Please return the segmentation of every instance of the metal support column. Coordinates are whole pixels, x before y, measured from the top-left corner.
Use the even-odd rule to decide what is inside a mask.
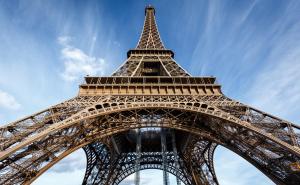
[[[140,166],[141,150],[141,130],[139,129],[137,129],[137,136],[136,140],[137,138],[136,149],[136,153],[137,155],[135,167],[136,172],[135,175],[135,185],[140,185]]]
[[[176,146],[175,136],[175,132],[173,129],[171,133],[172,135],[172,144],[174,156],[175,165],[178,170],[180,168],[178,160],[179,159]],[[177,185],[181,185],[181,183],[180,179],[176,176]]]
[[[161,143],[162,155],[163,171],[163,181],[164,185],[169,185],[169,179],[168,172],[166,170],[166,164],[167,166],[166,162],[167,158],[166,160],[166,153],[167,149],[166,142],[166,138],[165,129],[162,128],[161,131]]]

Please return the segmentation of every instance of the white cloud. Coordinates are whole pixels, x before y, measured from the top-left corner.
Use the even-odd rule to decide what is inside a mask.
[[[33,185],[55,184],[66,185],[72,185],[81,184],[84,177],[86,165],[86,159],[84,151],[81,149],[79,149],[69,155],[60,161],[48,170],[33,182]]]
[[[295,47],[294,49],[290,49],[287,44],[283,44],[286,42],[281,42],[280,44],[281,46],[274,49],[275,53],[270,55],[269,62],[276,61],[278,62],[260,72],[250,87],[250,90],[247,95],[250,103],[269,112],[279,114],[277,115],[296,120],[300,118],[298,113],[300,109],[298,105],[300,101],[300,72],[300,62],[299,64],[300,56],[300,47]],[[285,52],[278,55],[277,53],[275,50],[280,50]]]
[[[10,94],[8,94],[8,93],[1,90],[0,91],[0,107],[1,107],[13,110],[17,110],[22,106],[16,101],[15,97]]]
[[[60,161],[49,170],[49,173],[72,173],[72,172],[77,170],[80,171],[85,171],[86,166],[86,162],[85,151],[84,153],[83,149],[79,149]]]
[[[58,38],[58,41],[61,45],[63,47],[61,51],[61,57],[64,63],[64,68],[65,66],[64,72],[61,74],[64,80],[68,81],[72,81],[76,80],[85,75],[101,75],[104,73],[105,63],[104,59],[91,56],[87,54],[81,50],[75,47],[70,44],[72,38],[65,36]]]
[[[214,155],[214,159],[215,169],[218,180],[221,185],[247,185],[251,184],[270,185],[274,184],[271,180],[266,177],[263,173],[256,169],[253,165],[249,163],[241,157],[229,150],[221,146],[218,146],[216,150]]]

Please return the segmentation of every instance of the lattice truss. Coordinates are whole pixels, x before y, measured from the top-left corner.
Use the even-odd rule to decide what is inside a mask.
[[[183,151],[178,152],[185,165],[184,170],[175,172],[168,168],[169,173],[179,174],[185,184],[197,184],[196,181],[203,181],[209,184],[217,184],[212,163],[212,149],[202,157],[201,150],[208,151],[204,145],[209,145],[208,141],[225,146],[246,159],[278,184],[299,183],[299,172],[295,171],[290,166],[299,161],[299,127],[288,122],[229,99],[223,96],[98,96],[86,97],[77,97],[39,113],[1,128],[1,161],[0,166],[1,176],[1,184],[12,184],[29,183],[65,156],[77,149],[95,141],[104,142],[112,153],[116,150],[107,142],[107,138],[127,130],[148,127],[159,127],[170,128],[190,133],[196,142]],[[109,183],[118,182],[122,179],[115,179],[116,175],[110,175]],[[130,174],[134,168],[123,170],[112,170],[116,173],[125,172]],[[110,162],[107,166],[119,167]],[[194,160],[189,154],[195,154]],[[150,168],[162,168],[155,165]],[[187,174],[195,174],[192,178]],[[127,176],[123,174],[118,178]],[[119,160],[124,161],[126,157]],[[195,177],[201,177],[196,180]]]
[[[294,124],[228,98],[220,92],[213,89],[218,87],[207,78],[208,82],[198,83],[196,90],[191,90],[192,84],[190,75],[186,72],[174,61],[172,52],[165,49],[159,37],[155,21],[153,7],[147,7],[143,33],[136,49],[129,52],[127,61],[113,75],[121,78],[112,79],[114,84],[86,84],[85,95],[80,94],[71,99],[32,115],[4,126],[0,127],[0,184],[29,184],[55,164],[69,154],[80,148],[84,148],[87,158],[87,166],[83,184],[117,184],[129,175],[144,169],[161,169],[175,175],[180,181],[187,185],[219,185],[214,169],[213,154],[217,145],[221,145],[240,155],[277,184],[286,184],[295,185],[300,183],[299,163],[300,157],[300,127]],[[136,86],[149,86],[151,80],[146,85],[142,82],[121,84],[128,89],[123,91],[116,84],[126,80],[130,81],[129,77],[149,75],[153,74],[160,76],[169,77],[175,84],[161,84],[150,89],[147,94],[137,90]],[[165,145],[157,144],[157,136],[141,131],[141,147],[138,152],[134,131],[147,128],[159,128],[166,132]],[[103,92],[119,92],[119,94],[107,94],[96,91],[101,86]],[[171,78],[175,77],[182,78],[179,83]],[[118,87],[120,91],[112,91]],[[150,139],[144,138],[147,134]]]
[[[161,65],[161,69],[162,73],[161,76],[191,76],[180,66],[179,66],[173,58],[173,52],[169,50],[166,50],[160,38],[155,19],[155,12],[154,8],[150,7],[151,8],[146,9],[146,14],[142,33],[136,49],[128,52],[128,58],[125,62],[117,71],[112,74],[112,76],[143,76],[143,70],[154,70],[150,68],[145,68],[145,62],[149,62],[158,63]]]
[[[112,76],[142,76],[142,71],[146,69],[143,66],[145,62],[159,62],[163,69],[164,76],[191,76],[181,67],[180,67],[172,57],[171,54],[165,53],[167,54],[159,54],[155,56],[152,56],[148,54],[140,55],[141,54],[131,55],[125,62],[117,71],[112,74]]]
[[[152,7],[150,7],[145,10],[145,19],[142,33],[140,39],[136,48],[139,49],[156,49],[161,50],[165,49],[161,40],[159,34],[156,23],[155,16],[155,9]]]

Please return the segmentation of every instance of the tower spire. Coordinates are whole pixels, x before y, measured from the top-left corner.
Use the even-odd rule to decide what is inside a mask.
[[[137,49],[152,49],[163,50],[165,49],[163,44],[160,38],[158,30],[156,23],[155,16],[155,10],[153,6],[149,5],[145,7],[145,18],[144,23],[143,30],[141,34],[140,39],[136,48]]]
[[[135,49],[132,49],[127,52],[127,59],[123,65],[118,68],[118,70],[113,73],[113,76],[190,76],[183,68],[178,65],[174,59],[174,54],[172,50],[165,49],[165,48],[160,38],[155,19],[155,10],[153,6],[149,5],[145,9],[145,17],[143,29],[138,43]]]

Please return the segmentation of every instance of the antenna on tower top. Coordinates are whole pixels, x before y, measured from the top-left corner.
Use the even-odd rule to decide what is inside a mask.
[[[154,6],[153,6],[149,4],[149,5],[146,6],[145,11],[145,15],[148,13],[146,12],[150,10],[151,11],[152,9],[155,16],[155,10]]]

